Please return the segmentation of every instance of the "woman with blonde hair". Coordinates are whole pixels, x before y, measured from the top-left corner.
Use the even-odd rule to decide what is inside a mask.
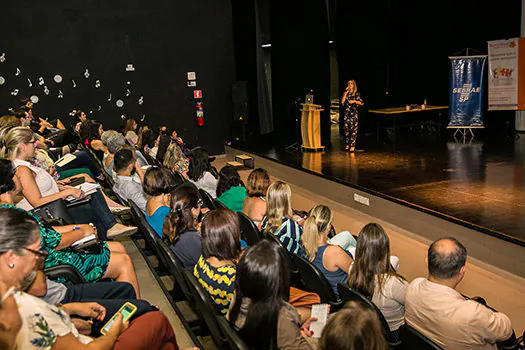
[[[332,212],[329,207],[322,205],[316,205],[311,209],[303,226],[303,232],[301,240],[305,250],[305,257],[315,266],[320,270],[327,279],[336,295],[338,295],[337,284],[346,282],[348,277],[348,273],[353,260],[353,256],[350,250],[354,247],[356,242],[352,235],[348,231],[344,231],[335,236],[330,240],[328,236],[332,226],[333,217]]]
[[[86,196],[81,189],[64,185],[59,185],[47,171],[30,163],[35,154],[36,141],[31,130],[23,127],[17,127],[10,130],[2,139],[2,157],[9,160],[14,164],[16,171],[15,175],[20,184],[19,189],[25,197],[17,203],[17,207],[27,210],[35,208],[59,199],[73,198],[78,199]],[[70,211],[74,219],[79,223],[85,223],[94,222],[102,238],[113,237],[123,234],[131,234],[137,231],[136,227],[123,225],[117,222],[106,202],[105,196],[98,190],[90,195],[91,199],[88,204],[74,207]]]
[[[247,196],[244,201],[242,212],[255,222],[255,223],[260,229],[261,222],[266,212],[266,200],[265,196],[270,185],[270,178],[268,172],[264,169],[259,168],[255,169],[249,174],[246,185],[246,192]]]
[[[364,104],[359,92],[358,92],[355,80],[349,80],[341,101],[342,101],[344,107],[343,126],[345,146],[345,150],[351,152],[355,151],[358,127],[358,107],[363,106]]]
[[[390,256],[390,244],[389,239],[383,228],[379,224],[373,223],[369,223],[362,228],[357,242],[356,255],[355,259],[350,271],[348,282],[349,286],[372,300],[373,303],[380,309],[388,323],[391,331],[396,331],[400,326],[404,324],[404,306],[406,289],[408,285],[407,281],[400,275],[396,271],[398,258]]]
[[[298,254],[301,250],[301,241],[302,229],[298,222],[293,219],[293,212],[291,204],[291,188],[287,183],[280,181],[276,181],[269,186],[266,197],[267,203],[267,207],[266,214],[262,220],[261,225],[262,229],[265,233],[275,235],[283,244],[290,253]]]

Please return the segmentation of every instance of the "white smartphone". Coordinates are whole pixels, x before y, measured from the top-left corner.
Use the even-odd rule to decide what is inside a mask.
[[[129,302],[126,302],[111,318],[104,326],[101,330],[101,334],[105,335],[109,330],[120,312],[123,316],[123,322],[126,322],[137,310],[137,306]]]
[[[312,321],[310,325],[310,329],[313,333],[313,337],[320,338],[323,329],[327,322],[330,308],[330,305],[325,303],[326,304],[317,304],[312,306],[311,317],[313,318],[317,318],[317,321]]]

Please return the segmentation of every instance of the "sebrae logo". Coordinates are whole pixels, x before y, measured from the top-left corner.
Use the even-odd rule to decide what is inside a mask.
[[[480,87],[475,87],[474,88],[472,84],[463,84],[463,87],[453,88],[452,93],[455,94],[460,94],[459,101],[460,102],[465,102],[469,100],[472,94],[479,93],[480,93],[481,89]]]

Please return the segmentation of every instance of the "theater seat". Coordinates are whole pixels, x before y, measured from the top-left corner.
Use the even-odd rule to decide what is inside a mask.
[[[213,210],[217,208],[215,202],[215,201],[211,195],[208,192],[201,188],[202,189],[198,189],[199,196],[201,200],[202,200],[205,207],[211,210]]]
[[[337,297],[326,278],[316,267],[307,260],[296,254],[292,254],[291,257],[293,264],[297,267],[303,288],[307,291],[317,293],[321,299],[321,302],[330,304],[330,311],[334,312],[342,307],[342,302]]]
[[[422,334],[414,328],[407,324],[405,324],[399,328],[399,336],[401,340],[403,345],[403,349],[410,350],[436,350],[443,349],[433,341]]]
[[[241,234],[242,239],[246,241],[249,246],[253,246],[263,238],[263,236],[253,221],[246,215],[244,213],[238,212]]]
[[[60,265],[44,269],[44,273],[49,279],[54,280],[61,278],[65,279],[68,282],[74,284],[79,284],[86,283],[83,277],[76,268],[70,265]]]
[[[381,324],[382,331],[388,343],[390,348],[401,349],[401,341],[394,336],[391,331],[386,320],[381,312],[373,302],[357,291],[351,288],[345,284],[339,283],[337,287],[340,297],[344,303],[351,301],[355,301],[360,303],[364,306],[376,312]]]

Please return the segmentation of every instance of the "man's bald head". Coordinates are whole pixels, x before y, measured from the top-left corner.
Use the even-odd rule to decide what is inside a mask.
[[[467,253],[466,249],[457,239],[450,237],[444,237],[446,238],[441,238],[433,242],[428,249],[428,264],[429,274],[436,279],[447,280],[452,278],[458,275],[461,269],[466,264]]]

